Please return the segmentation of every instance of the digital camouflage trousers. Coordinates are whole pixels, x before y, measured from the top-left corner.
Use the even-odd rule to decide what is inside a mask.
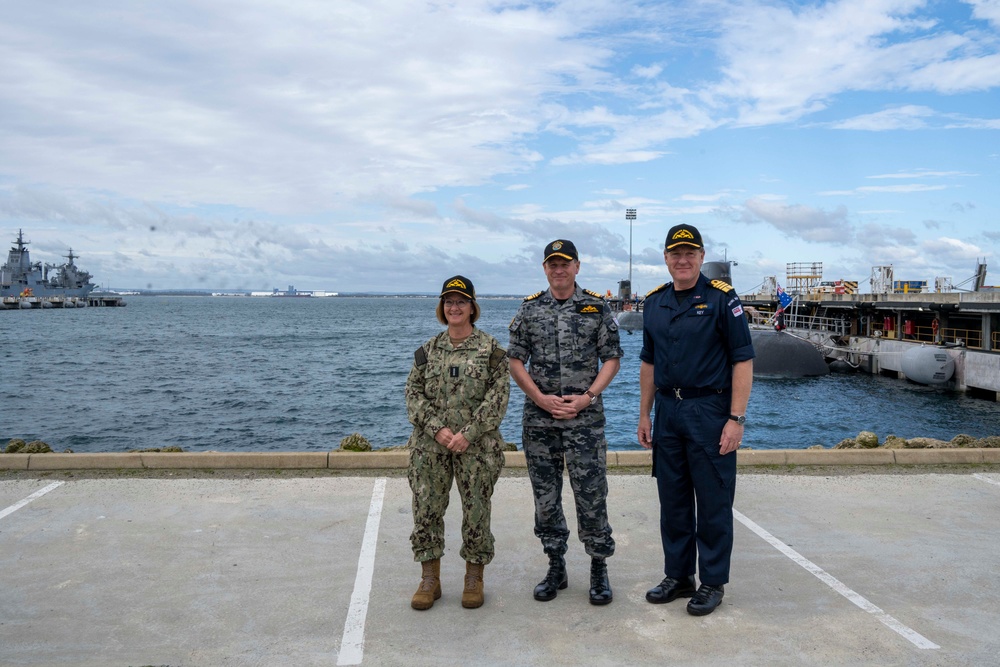
[[[603,426],[587,426],[571,428],[549,428],[524,426],[523,431],[523,445],[535,503],[535,534],[541,541],[546,555],[561,555],[566,552],[569,531],[562,505],[564,459],[575,500],[579,539],[584,543],[586,553],[593,557],[610,557],[616,549],[607,512],[606,443]]]
[[[414,527],[410,537],[415,561],[422,562],[441,558],[444,554],[445,540],[444,516],[449,503],[451,489],[454,480],[462,505],[462,544],[460,555],[466,562],[489,564],[494,556],[494,537],[491,531],[491,498],[504,461],[502,452],[496,451],[458,454],[411,450],[408,478],[412,494],[412,508]]]

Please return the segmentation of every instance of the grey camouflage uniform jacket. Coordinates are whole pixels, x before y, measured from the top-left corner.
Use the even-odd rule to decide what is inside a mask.
[[[577,285],[571,298],[559,305],[548,290],[525,298],[511,323],[508,356],[524,362],[533,381],[545,395],[564,395],[583,394],[591,385],[599,372],[599,363],[623,356],[617,322],[601,295],[581,288]],[[582,412],[573,420],[557,420],[525,397],[523,424],[527,426],[570,428],[581,424],[604,425],[603,397],[599,397],[594,406]]]

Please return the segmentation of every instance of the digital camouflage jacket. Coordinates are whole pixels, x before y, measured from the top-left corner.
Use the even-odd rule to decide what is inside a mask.
[[[455,433],[462,432],[470,444],[469,452],[502,450],[504,442],[498,428],[506,412],[510,389],[509,363],[505,351],[494,337],[476,328],[472,334],[455,348],[452,344],[447,331],[443,331],[416,350],[413,365],[406,384],[406,399],[408,419],[415,426],[408,444],[413,449],[446,453],[450,451],[435,441],[435,435],[441,428],[448,427]]]

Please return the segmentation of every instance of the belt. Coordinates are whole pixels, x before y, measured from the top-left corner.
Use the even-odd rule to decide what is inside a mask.
[[[689,399],[721,394],[730,390],[727,388],[717,389],[707,388],[690,388],[668,387],[660,387],[656,390],[662,395],[679,400]]]

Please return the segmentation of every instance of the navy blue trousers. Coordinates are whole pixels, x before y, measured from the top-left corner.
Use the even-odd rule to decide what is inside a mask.
[[[696,564],[701,584],[720,585],[728,583],[733,542],[733,507],[736,483],[736,452],[721,456],[719,452],[721,434],[730,413],[730,393],[681,400],[657,393],[655,400],[655,418],[653,430],[653,475],[656,479],[660,504],[660,529],[665,561],[664,574],[669,577],[681,578],[696,574]]]

